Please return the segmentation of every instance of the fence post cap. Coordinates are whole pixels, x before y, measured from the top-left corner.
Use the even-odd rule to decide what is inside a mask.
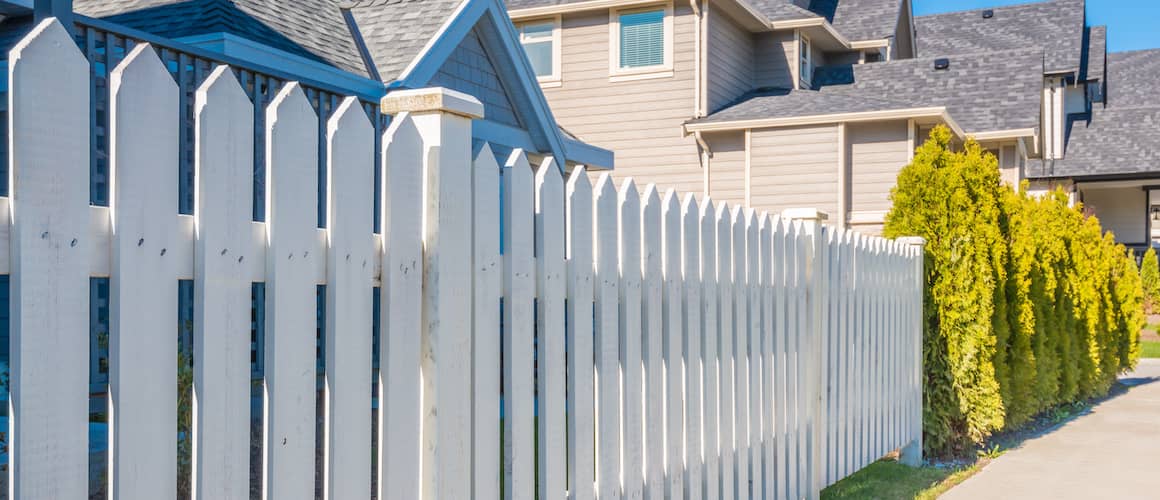
[[[918,236],[910,236],[908,237],[901,237],[896,240],[899,243],[903,245],[917,247],[921,248],[925,246],[927,242],[925,238]]]
[[[827,213],[816,208],[790,208],[782,211],[782,218],[790,220],[800,220],[805,221],[822,222],[828,220],[828,215]]]
[[[393,91],[382,97],[380,104],[380,110],[383,114],[394,115],[404,112],[419,113],[446,113],[458,115],[471,119],[484,118],[484,108],[482,103],[473,96],[447,88],[439,87],[412,89]]]

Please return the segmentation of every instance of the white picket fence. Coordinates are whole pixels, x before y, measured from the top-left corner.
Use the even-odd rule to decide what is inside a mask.
[[[250,282],[266,282],[266,350],[263,473],[265,499],[311,498],[315,480],[315,284],[327,284],[324,494],[331,499],[369,498],[374,474],[380,499],[499,499],[514,499],[805,498],[895,449],[918,446],[921,438],[920,247],[831,229],[808,213],[781,217],[622,183],[575,168],[566,180],[550,158],[534,169],[520,150],[499,166],[488,144],[473,148],[470,123],[483,109],[472,97],[441,89],[393,93],[383,102],[384,112],[398,112],[384,136],[382,234],[373,234],[373,129],[355,98],[346,99],[328,122],[327,229],[316,228],[318,118],[297,84],[287,84],[267,110],[267,222],[252,222],[253,106],[227,67],[217,67],[196,95],[196,214],[177,214],[177,87],[149,45],[138,45],[111,74],[111,207],[89,207],[89,73],[86,61],[60,25],[49,19],[10,53],[11,197],[0,199],[2,272],[11,273],[11,498],[80,499],[88,495],[88,278],[110,277],[110,499],[170,499],[176,487],[176,280],[195,280],[194,498],[249,498]],[[371,423],[372,286],[381,285],[380,421]]]

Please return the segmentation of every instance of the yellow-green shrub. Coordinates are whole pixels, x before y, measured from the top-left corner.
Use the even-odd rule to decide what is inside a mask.
[[[1143,283],[1144,296],[1146,305],[1149,312],[1155,312],[1160,304],[1160,261],[1158,261],[1156,253],[1154,249],[1150,247],[1143,255],[1140,267],[1140,277]]]
[[[886,219],[885,233],[889,237],[916,235],[926,237],[926,298],[924,334],[924,441],[927,453],[938,455],[957,454],[996,430],[1021,425],[1037,413],[1057,405],[1107,392],[1118,373],[1133,366],[1138,355],[1138,333],[1143,324],[1143,288],[1132,257],[1103,230],[1095,217],[1085,217],[1061,190],[1036,198],[1001,185],[996,159],[970,140],[959,151],[952,151],[950,131],[940,126],[917,151],[913,163],[902,170],[892,194],[893,207]]]

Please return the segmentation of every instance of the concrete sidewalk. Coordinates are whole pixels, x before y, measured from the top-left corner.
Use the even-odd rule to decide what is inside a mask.
[[[948,500],[969,499],[999,500],[1009,498],[1028,499],[1160,499],[1160,359],[1142,359],[1136,371],[1120,379],[1131,386],[1129,391],[1095,406],[1090,413],[1079,417],[1056,430],[1024,442],[1021,447],[1003,454],[977,474],[941,497]]]

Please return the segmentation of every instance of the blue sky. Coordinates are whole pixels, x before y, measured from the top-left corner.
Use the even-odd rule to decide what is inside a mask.
[[[1087,0],[1087,13],[1089,25],[1108,25],[1109,51],[1121,51],[1160,47],[1160,0]],[[1029,0],[913,0],[915,15],[922,15],[935,13],[1025,3]]]

